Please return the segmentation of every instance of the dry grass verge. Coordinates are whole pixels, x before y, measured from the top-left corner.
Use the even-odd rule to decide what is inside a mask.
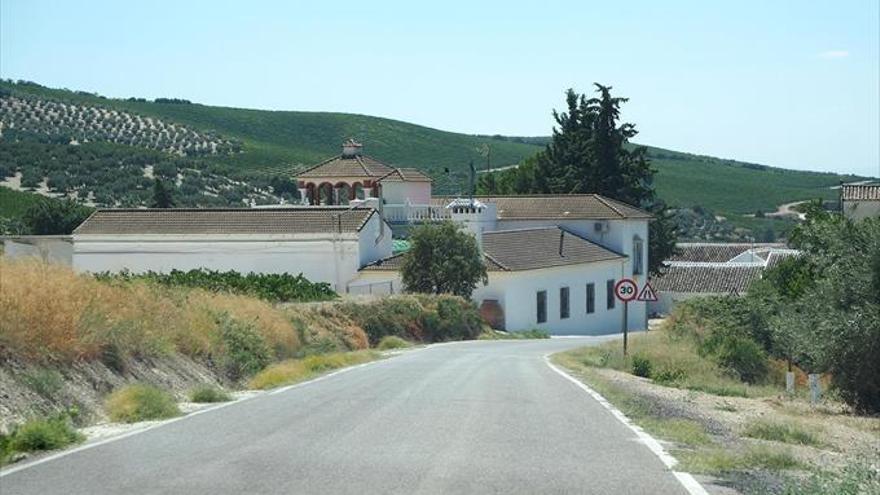
[[[323,355],[313,355],[302,359],[288,360],[270,366],[252,378],[249,383],[250,388],[263,390],[296,383],[307,380],[328,371],[364,363],[378,359],[382,356],[374,351],[361,351],[345,353],[334,353]]]
[[[153,386],[138,384],[120,388],[109,395],[106,400],[105,405],[109,418],[117,422],[131,423],[148,420],[154,420],[171,418],[181,414],[174,397],[170,394]]]
[[[811,407],[801,397],[786,398],[778,388],[772,395],[773,386],[742,385],[747,393],[740,395],[714,394],[687,388],[670,387],[635,375],[629,362],[613,357],[612,349],[602,346],[594,349],[584,348],[554,355],[553,360],[605,397],[635,422],[654,436],[669,443],[670,452],[680,461],[678,469],[709,477],[701,480],[710,484],[719,479],[721,485],[732,486],[744,494],[757,493],[813,494],[826,493],[880,493],[880,471],[868,459],[880,459],[880,444],[876,441],[880,426],[880,418],[852,416],[843,405],[828,401],[822,407]],[[662,366],[671,356],[677,356],[680,350],[647,349],[647,341],[659,345],[657,340],[636,339],[639,351]],[[683,367],[691,373],[700,369],[701,365]],[[614,363],[610,369],[597,367],[598,363]],[[711,380],[730,380],[724,377],[712,376]],[[621,342],[611,342],[610,346],[620,346]]]

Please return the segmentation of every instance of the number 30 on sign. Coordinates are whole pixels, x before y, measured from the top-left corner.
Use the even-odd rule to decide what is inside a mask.
[[[625,278],[617,282],[614,287],[614,292],[616,297],[623,302],[628,302],[636,298],[638,294],[638,288],[636,282],[631,279]]]

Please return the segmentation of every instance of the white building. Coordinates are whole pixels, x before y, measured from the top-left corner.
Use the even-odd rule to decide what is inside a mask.
[[[476,236],[488,266],[489,284],[477,288],[473,297],[487,319],[497,327],[513,331],[540,328],[559,334],[602,334],[622,331],[624,309],[613,297],[613,285],[622,278],[631,278],[641,287],[647,282],[649,212],[597,195],[484,196],[473,199],[431,197],[431,179],[416,170],[389,166],[362,154],[362,145],[349,139],[343,146],[343,153],[296,175],[305,205],[295,207],[203,209],[99,209],[72,233],[71,263],[76,270],[94,272],[161,272],[202,268],[223,271],[302,274],[312,281],[325,282],[341,293],[396,293],[402,290],[398,268],[401,256],[392,256],[392,225],[404,234],[411,224],[448,220],[456,222]],[[626,310],[629,330],[646,329],[646,308],[643,302],[630,302]]]
[[[847,218],[854,220],[859,220],[871,217],[880,217],[880,184],[849,184],[841,186],[841,205],[843,213]]]
[[[487,320],[494,321],[496,327],[512,331],[540,328],[556,334],[603,334],[619,332],[623,327],[623,306],[613,298],[613,285],[622,278],[633,278],[641,288],[646,281],[649,213],[598,195],[536,196],[480,196],[472,204],[469,200],[434,198],[435,205],[445,202],[449,218],[460,223],[476,235],[485,257],[489,275],[489,284],[476,289],[473,296]],[[376,262],[363,268],[357,281],[348,288],[353,292],[402,292],[399,270],[402,255],[396,255]],[[646,303],[632,301],[627,308],[629,330],[647,328]]]
[[[311,281],[328,282],[335,290],[342,291],[356,277],[360,267],[391,254],[392,232],[373,208],[318,207],[263,209],[99,209],[73,232],[73,267],[78,270],[96,272],[128,270],[135,273],[148,271],[167,272],[173,269],[186,270],[201,268],[223,271],[302,274]]]
[[[761,278],[765,269],[773,267],[786,258],[797,255],[799,251],[786,248],[784,244],[772,243],[759,244],[749,243],[678,243],[678,254],[664,262],[664,276],[651,279],[651,284],[657,293],[659,300],[648,305],[648,314],[669,314],[674,306],[679,302],[696,297],[745,294],[750,284]]]

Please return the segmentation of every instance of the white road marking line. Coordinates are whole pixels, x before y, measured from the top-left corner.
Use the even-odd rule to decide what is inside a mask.
[[[634,423],[622,412],[596,391],[552,363],[549,358],[550,354],[544,354],[544,361],[551,369],[586,392],[623,424],[630,428],[636,435],[640,442],[650,449],[672,473],[682,486],[687,490],[690,495],[710,495],[691,474],[672,470],[678,461],[665,450],[659,442]]]

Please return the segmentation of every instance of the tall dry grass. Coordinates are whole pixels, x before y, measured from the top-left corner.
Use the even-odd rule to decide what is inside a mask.
[[[0,350],[30,360],[71,361],[103,358],[110,352],[116,357],[161,355],[175,351],[196,357],[208,357],[223,351],[219,331],[219,316],[225,313],[232,318],[252,325],[280,359],[292,358],[300,351],[301,343],[297,331],[287,316],[267,302],[250,297],[160,286],[145,281],[115,282],[99,281],[88,275],[78,274],[67,267],[32,261],[9,261],[0,259]]]

